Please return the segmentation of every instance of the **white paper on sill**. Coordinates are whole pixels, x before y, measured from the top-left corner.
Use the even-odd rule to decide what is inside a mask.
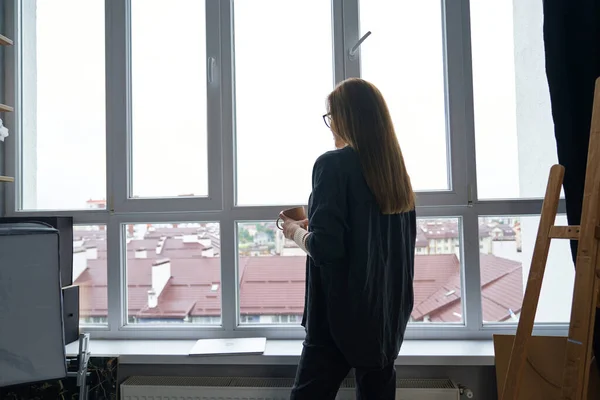
[[[266,347],[266,337],[260,337],[258,338],[238,338],[216,339],[202,339],[197,341],[189,353],[190,356],[204,356],[227,355],[239,355],[264,354]]]

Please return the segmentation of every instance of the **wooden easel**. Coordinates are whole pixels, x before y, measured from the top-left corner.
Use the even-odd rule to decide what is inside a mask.
[[[554,223],[558,208],[560,193],[564,175],[564,167],[556,165],[551,168],[527,284],[516,335],[498,335],[494,337],[497,373],[498,393],[500,400],[538,399],[543,400],[600,400],[599,372],[592,360],[592,341],[596,308],[599,304],[600,280],[600,79],[596,81],[581,222],[581,226],[555,226]],[[579,241],[570,324],[568,337],[531,336],[551,239],[570,239]]]

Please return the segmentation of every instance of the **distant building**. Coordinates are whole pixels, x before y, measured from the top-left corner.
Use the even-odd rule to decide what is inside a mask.
[[[265,245],[269,243],[270,239],[268,234],[264,232],[258,232],[254,235],[253,240],[254,244],[257,245]]]
[[[106,200],[102,199],[103,200],[95,200],[91,199],[86,202],[86,207],[89,209],[106,209]]]
[[[460,258],[460,231],[457,220],[450,219],[444,220],[419,220],[418,224],[416,244],[416,254],[421,255],[429,255],[454,254]],[[480,252],[487,254],[493,254],[493,249],[491,232],[491,228],[485,224],[481,224],[479,228],[479,242]]]

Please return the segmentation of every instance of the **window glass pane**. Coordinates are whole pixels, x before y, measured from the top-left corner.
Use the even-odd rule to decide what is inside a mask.
[[[331,3],[323,0],[304,0],[298,1],[265,0],[261,1],[235,1],[235,77],[236,111],[237,175],[237,203],[242,205],[307,204],[311,186],[311,175],[313,163],[321,153],[334,148],[333,136],[321,118],[326,111],[326,97],[333,87]]]
[[[545,71],[542,2],[502,0],[492,2],[485,0],[471,0],[471,29],[477,172],[478,195],[480,199],[524,198],[543,197],[550,167],[557,162],[557,156],[549,94]]]
[[[21,176],[23,189],[21,208],[28,210],[53,209],[84,209],[88,199],[104,199],[106,195],[105,106],[105,35],[104,0],[68,0],[36,1],[22,1],[22,110],[22,155]]]
[[[419,219],[418,224],[416,248],[414,284],[414,291],[415,303],[411,317],[411,322],[420,323],[463,323],[463,313],[461,279],[462,264],[461,259],[462,249],[461,236],[462,226],[459,218],[445,218],[443,219]]]
[[[302,319],[305,295],[305,269],[306,255],[293,241],[285,239],[272,221],[238,223],[238,233],[240,324],[299,324]],[[456,218],[418,220],[418,236],[416,250],[414,283],[415,301],[411,322],[416,323],[459,323],[463,321],[461,282],[461,263],[460,220]]]
[[[360,4],[360,25],[362,34],[372,30],[372,34],[361,46],[361,76],[376,85],[382,92],[388,104],[396,131],[415,190],[448,190],[449,172],[447,153],[442,21],[441,12],[441,2],[433,0],[410,1],[406,0],[362,0]]]
[[[74,285],[79,286],[80,296],[80,323],[84,325],[107,325],[107,250],[106,229],[105,225],[89,225],[85,226],[73,226],[73,279]]]
[[[123,234],[126,243],[128,323],[133,324],[149,323],[158,324],[186,323],[193,324],[221,324],[220,239],[219,223],[155,223],[149,224],[125,225]]]
[[[162,0],[132,0],[131,22],[132,114],[132,163],[131,196],[138,197],[206,196],[208,192],[207,143],[206,33],[205,10],[205,0],[171,0],[167,3]]]
[[[500,322],[517,323],[521,310],[524,292],[529,273],[540,217],[536,216],[522,216],[518,217],[505,216],[501,217],[483,217],[479,219],[481,285],[483,317],[484,323],[496,323]],[[568,240],[554,240],[551,245],[535,319],[535,323],[569,323],[574,279],[574,269]],[[558,215],[556,221],[556,225],[567,225],[566,216]]]

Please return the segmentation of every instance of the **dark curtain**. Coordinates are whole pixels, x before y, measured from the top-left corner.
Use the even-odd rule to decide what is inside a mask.
[[[565,168],[564,188],[568,222],[571,225],[580,225],[581,216],[594,88],[596,78],[600,77],[600,0],[543,0],[546,73],[549,85],[557,148],[558,160]],[[600,355],[600,314],[597,312],[594,339],[594,353]],[[571,242],[573,260],[575,261],[577,252],[577,242]]]

